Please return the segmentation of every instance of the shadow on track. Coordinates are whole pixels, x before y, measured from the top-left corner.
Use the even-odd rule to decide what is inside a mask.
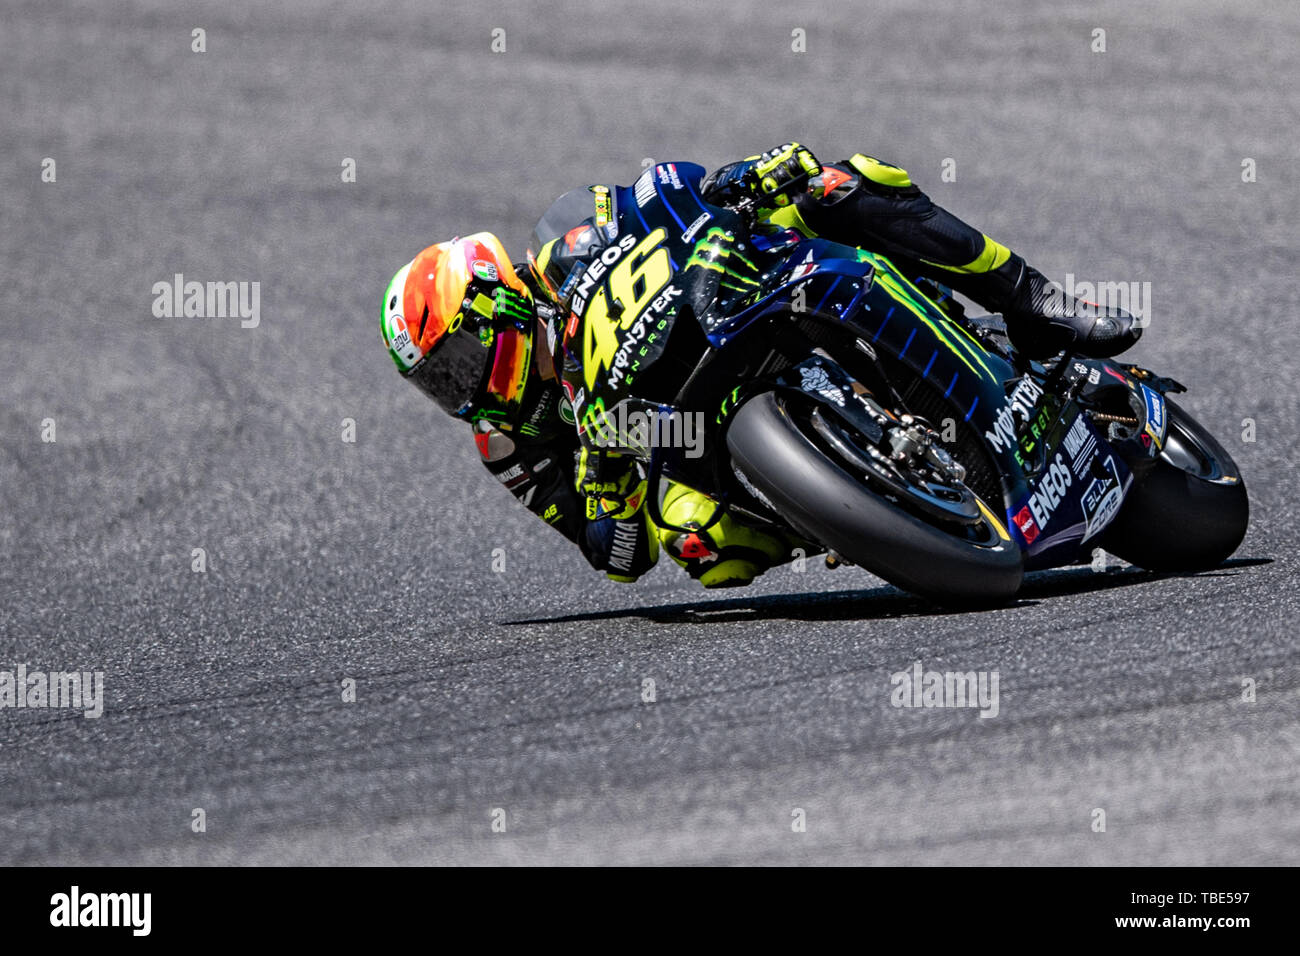
[[[1041,600],[1079,595],[1182,577],[1221,576],[1247,568],[1271,564],[1271,558],[1242,558],[1229,560],[1213,571],[1192,574],[1154,573],[1131,567],[1098,572],[1086,566],[1031,573],[1014,601],[999,607],[975,609],[944,607],[887,586],[857,590],[756,596],[580,613],[559,616],[501,621],[503,626],[574,623],[637,618],[660,623],[720,623],[769,619],[808,621],[874,620],[964,615],[1037,606]]]

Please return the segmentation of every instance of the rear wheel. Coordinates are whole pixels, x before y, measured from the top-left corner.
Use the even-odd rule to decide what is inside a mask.
[[[1019,589],[1023,575],[1022,555],[997,515],[1001,508],[978,499],[965,486],[930,483],[908,489],[872,469],[866,440],[820,406],[797,397],[769,392],[754,397],[735,413],[725,437],[733,462],[744,484],[799,532],[903,589],[940,601],[959,603],[994,603],[1011,598]]]
[[[1166,443],[1154,469],[1134,486],[1113,523],[1102,533],[1101,547],[1139,567],[1157,571],[1197,571],[1217,567],[1237,549],[1247,532],[1249,512],[1247,491],[1236,463],[1211,434],[1183,410],[1166,397],[1170,426]]]

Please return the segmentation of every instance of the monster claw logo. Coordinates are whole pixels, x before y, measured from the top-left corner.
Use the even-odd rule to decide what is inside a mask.
[[[756,264],[740,254],[736,247],[736,236],[732,233],[716,226],[708,229],[704,238],[697,242],[690,256],[683,267],[683,271],[695,267],[707,269],[721,274],[720,285],[742,293],[759,287],[758,275],[761,271]]]

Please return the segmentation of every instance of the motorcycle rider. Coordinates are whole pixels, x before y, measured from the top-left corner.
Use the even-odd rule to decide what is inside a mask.
[[[665,521],[691,532],[654,527],[645,509],[646,480],[637,459],[594,448],[579,438],[569,395],[561,388],[566,316],[561,310],[563,269],[609,216],[610,188],[597,186],[561,197],[542,220],[569,232],[530,252],[528,265],[513,265],[498,238],[483,232],[429,246],[395,274],[386,290],[381,321],[382,337],[399,371],[451,415],[471,423],[484,465],[519,501],[579,547],[589,562],[615,581],[634,581],[656,563],[659,546],[706,587],[743,586],[771,567],[791,559],[795,541],[726,516],[702,531],[714,509],[712,499],[680,483],[669,484],[661,506]],[[807,148],[793,142],[725,166],[692,186],[712,205],[753,204],[759,220],[884,254],[907,274],[939,281],[1004,317],[1014,346],[1031,357],[1047,357],[1069,347],[1085,357],[1111,357],[1136,343],[1142,332],[1133,315],[1068,297],[1018,255],[932,202],[900,168],[860,153],[843,162],[821,165]],[[573,195],[584,195],[585,209],[573,214]]]

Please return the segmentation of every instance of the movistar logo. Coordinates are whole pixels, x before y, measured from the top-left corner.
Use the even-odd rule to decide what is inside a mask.
[[[1044,394],[1041,388],[1032,378],[1026,376],[1021,380],[998,413],[991,429],[985,432],[985,438],[993,448],[1000,452],[1004,452],[1016,446],[1017,423],[1029,422],[1038,399]]]

